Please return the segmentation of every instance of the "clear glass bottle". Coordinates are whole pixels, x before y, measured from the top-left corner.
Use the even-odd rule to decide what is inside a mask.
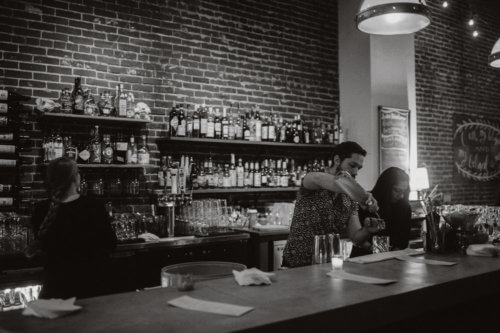
[[[135,143],[135,139],[133,135],[131,135],[130,140],[128,144],[126,156],[126,163],[129,164],[137,164],[138,160],[137,147]]]
[[[146,135],[142,135],[140,144],[138,146],[137,150],[137,154],[138,158],[137,159],[137,163],[142,165],[146,165],[150,164],[150,153],[148,148],[147,143]]]

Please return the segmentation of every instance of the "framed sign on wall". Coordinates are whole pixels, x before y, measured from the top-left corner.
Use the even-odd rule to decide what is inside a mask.
[[[408,110],[388,107],[383,106],[379,106],[379,161],[380,173],[390,167],[398,167],[400,168],[409,174],[410,150],[410,111]]]

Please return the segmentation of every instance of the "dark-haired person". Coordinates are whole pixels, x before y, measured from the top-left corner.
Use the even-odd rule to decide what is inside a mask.
[[[399,250],[407,248],[409,243],[411,224],[411,207],[408,200],[409,196],[409,175],[401,169],[396,167],[390,167],[381,174],[371,192],[374,197],[377,201],[380,209],[378,213],[385,222],[386,226],[385,230],[381,231],[377,234],[389,236],[391,250]],[[351,257],[355,257],[372,253],[371,242],[367,242],[361,246],[353,246]],[[372,213],[366,210],[359,210],[360,221],[366,217],[373,217]]]
[[[355,244],[364,244],[379,228],[378,224],[374,223],[375,219],[366,222],[363,228],[358,217],[358,204],[373,211],[378,210],[377,201],[354,180],[358,172],[362,168],[366,151],[355,142],[345,142],[340,144],[333,149],[333,166],[328,168],[325,172],[310,172],[304,178],[298,193],[288,239],[283,254],[283,266],[288,267],[302,266],[311,264],[312,258],[314,235],[337,233],[349,237]]]
[[[29,258],[37,253],[44,253],[45,267],[40,298],[67,298],[75,296],[79,298],[94,296],[106,293],[107,288],[106,269],[110,253],[116,244],[116,237],[111,227],[109,217],[102,203],[94,199],[82,196],[78,193],[80,182],[80,178],[77,165],[74,160],[63,157],[52,160],[47,169],[47,184],[49,192],[49,199],[36,204],[31,221],[37,246],[32,246],[26,253]]]

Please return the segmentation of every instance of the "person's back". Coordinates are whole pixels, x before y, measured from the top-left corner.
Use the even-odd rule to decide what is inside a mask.
[[[95,199],[81,196],[74,191],[80,177],[74,174],[77,170],[74,161],[61,160],[53,163],[61,164],[63,168],[73,168],[70,190],[63,195],[37,203],[31,221],[38,246],[44,256],[45,264],[45,272],[40,298],[68,298],[74,296],[79,298],[94,296],[106,293],[106,271],[110,253],[116,244],[116,237],[110,225],[110,220],[103,204]]]

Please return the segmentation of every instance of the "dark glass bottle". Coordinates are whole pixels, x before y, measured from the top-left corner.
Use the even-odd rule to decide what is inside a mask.
[[[75,78],[75,82],[73,90],[71,96],[71,98],[73,106],[73,113],[78,114],[83,114],[84,108],[84,95],[83,90],[81,86],[81,79],[82,78],[79,77]]]

